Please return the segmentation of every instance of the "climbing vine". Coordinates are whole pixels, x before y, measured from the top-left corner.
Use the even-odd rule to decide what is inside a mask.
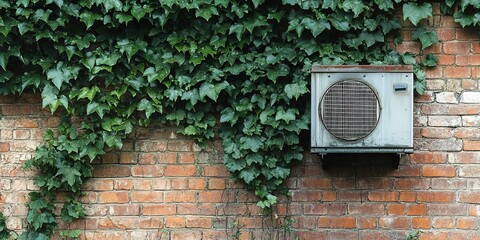
[[[121,149],[123,139],[137,126],[148,126],[152,123],[172,122],[178,125],[178,132],[191,137],[202,147],[215,136],[214,126],[220,125],[218,133],[223,143],[225,165],[233,177],[241,181],[259,197],[258,206],[268,208],[277,202],[276,192],[287,192],[281,184],[289,176],[291,163],[302,159],[299,132],[308,128],[309,114],[305,96],[308,91],[309,70],[313,64],[415,64],[415,87],[418,93],[425,91],[425,74],[421,67],[434,67],[437,59],[431,54],[419,59],[412,53],[400,54],[392,47],[402,41],[399,31],[402,26],[395,13],[395,8],[403,8],[403,19],[416,26],[412,39],[421,42],[422,50],[438,42],[436,32],[422,22],[432,15],[432,3],[400,0],[341,0],[285,0],[281,1],[177,0],[150,1],[90,0],[67,1],[59,0],[0,1],[0,94],[19,94],[26,91],[40,92],[43,106],[53,113],[60,111],[64,117],[56,132],[47,130],[44,143],[37,149],[33,158],[25,163],[25,167],[38,169],[34,182],[41,190],[31,193],[27,221],[29,226],[19,239],[48,239],[57,228],[54,212],[56,192],[60,190],[68,195],[60,214],[65,222],[85,216],[85,210],[77,200],[81,196],[80,187],[92,173],[91,161],[102,155],[106,146]],[[453,14],[462,27],[480,26],[480,2],[473,0],[446,0],[441,3],[442,11]],[[72,117],[82,121],[71,124]]]

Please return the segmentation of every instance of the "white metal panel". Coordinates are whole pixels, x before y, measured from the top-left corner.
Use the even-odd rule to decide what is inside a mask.
[[[313,72],[311,77],[312,83],[312,95],[311,138],[312,152],[412,152],[413,146],[413,73],[406,71],[392,71],[376,72],[369,68],[368,71],[362,72],[360,67],[356,66],[354,72],[345,67],[339,71]],[[380,103],[381,110],[379,122],[374,130],[365,138],[354,141],[347,141],[338,139],[328,132],[321,121],[318,107],[322,97],[329,87],[337,82],[350,79],[355,79],[365,83],[371,87],[376,93]],[[395,83],[403,83],[407,85],[406,91],[395,91],[394,86]]]

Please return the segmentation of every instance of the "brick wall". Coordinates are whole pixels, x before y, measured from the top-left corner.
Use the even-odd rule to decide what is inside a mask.
[[[287,182],[292,194],[291,200],[282,199],[272,215],[264,216],[255,205],[255,196],[230,180],[222,162],[221,144],[213,141],[207,150],[202,151],[189,139],[176,134],[173,127],[137,130],[126,143],[122,152],[109,152],[97,163],[93,177],[84,187],[86,194],[83,200],[86,204],[88,217],[60,228],[82,229],[84,239],[237,239],[349,239],[405,239],[405,235],[414,230],[423,230],[422,239],[480,239],[480,180],[480,93],[478,84],[480,76],[480,45],[478,32],[471,29],[463,30],[449,17],[434,16],[431,20],[439,35],[440,43],[424,51],[438,56],[440,66],[428,72],[427,91],[424,96],[415,96],[415,153],[401,159],[399,168],[395,170],[385,166],[337,166],[327,170],[322,169],[318,157],[306,153],[305,161],[295,166],[292,177]],[[0,97],[1,116],[0,121],[0,209],[8,218],[7,227],[18,231],[25,227],[27,192],[35,188],[31,179],[34,173],[22,171],[22,163],[31,156],[34,149],[41,141],[42,129],[56,126],[59,119],[40,109],[41,100],[36,94],[18,96]],[[417,43],[407,41],[397,48],[401,51],[420,51]],[[405,30],[404,34],[407,40],[412,33]]]

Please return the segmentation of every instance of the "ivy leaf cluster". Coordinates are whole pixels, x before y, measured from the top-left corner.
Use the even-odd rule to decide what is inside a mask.
[[[0,239],[8,239],[10,236],[11,235],[9,230],[7,229],[6,224],[6,220],[3,214],[3,213],[0,212]]]
[[[0,94],[19,94],[32,91],[40,93],[43,107],[64,116],[58,129],[44,133],[44,144],[38,147],[33,158],[25,163],[25,168],[36,168],[39,173],[34,180],[41,190],[31,193],[27,220],[29,227],[20,239],[48,239],[57,228],[54,211],[57,191],[66,192],[67,199],[59,213],[65,222],[86,216],[78,199],[81,195],[80,187],[92,174],[92,161],[102,155],[106,147],[121,149],[125,138],[137,126],[167,123],[177,124],[179,133],[189,136],[202,146],[218,136],[222,139],[225,166],[234,178],[242,182],[258,196],[258,206],[268,209],[277,202],[277,194],[288,192],[282,183],[289,176],[292,164],[302,159],[299,134],[308,128],[310,116],[308,103],[309,71],[313,64],[415,64],[415,90],[423,94],[426,75],[422,68],[436,66],[436,58],[429,55],[423,58],[411,53],[399,54],[391,46],[403,42],[399,33],[401,26],[394,9],[401,7],[405,10],[403,18],[417,27],[413,36],[425,49],[439,41],[436,33],[424,26],[423,20],[433,15],[431,3],[396,0],[341,0],[225,1],[221,0],[183,1],[117,1],[82,0],[70,2],[46,0],[25,0],[21,1],[1,1],[0,6]],[[441,9],[447,12],[459,8],[453,15],[463,26],[478,26],[478,3],[474,1],[460,1],[446,0]],[[64,232],[74,239],[78,232]]]

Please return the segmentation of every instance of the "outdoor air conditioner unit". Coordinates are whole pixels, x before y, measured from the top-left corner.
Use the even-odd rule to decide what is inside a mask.
[[[323,155],[329,153],[413,153],[413,75],[411,66],[313,66],[311,73],[312,88],[311,123],[311,152]]]

